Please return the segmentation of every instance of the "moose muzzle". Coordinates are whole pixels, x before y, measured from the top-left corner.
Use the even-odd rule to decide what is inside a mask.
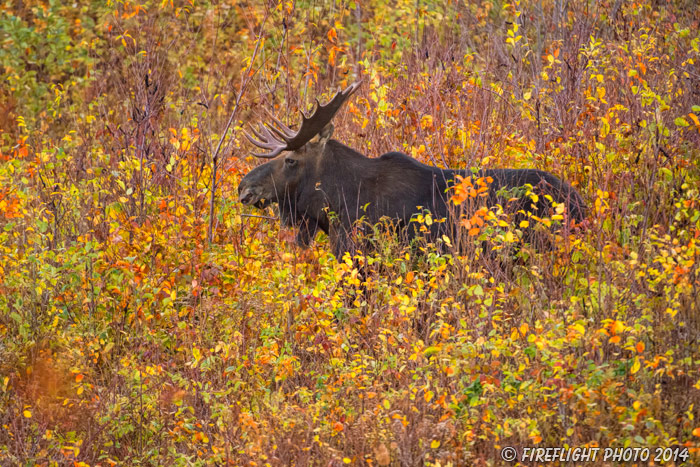
[[[255,194],[253,188],[249,187],[239,191],[239,200],[242,204],[247,205],[253,204],[259,197]]]
[[[266,207],[273,201],[263,193],[263,187],[256,185],[250,185],[242,182],[239,188],[239,202],[245,205],[253,205],[261,210]]]

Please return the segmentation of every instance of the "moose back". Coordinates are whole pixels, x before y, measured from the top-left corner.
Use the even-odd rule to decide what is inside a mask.
[[[448,190],[457,180],[457,176],[492,178],[485,201],[490,206],[507,201],[499,193],[527,185],[532,186],[537,198],[523,197],[508,207],[511,212],[528,211],[542,217],[550,211],[550,200],[565,205],[569,220],[581,222],[585,215],[585,205],[580,195],[567,183],[547,172],[533,169],[492,169],[477,171],[442,169],[424,164],[402,153],[390,152],[376,158],[369,158],[331,138],[333,131],[331,120],[349,96],[358,89],[358,82],[335,95],[325,107],[317,103],[316,111],[309,117],[303,114],[300,128],[296,133],[275,118],[276,127],[269,124],[253,131],[257,139],[245,134],[252,143],[268,152],[254,156],[272,160],[248,172],[239,185],[239,200],[244,204],[262,208],[271,203],[278,203],[281,221],[286,225],[298,228],[296,240],[299,245],[308,246],[319,229],[328,234],[334,255],[339,259],[347,252],[354,253],[358,245],[352,233],[357,221],[361,219],[372,225],[387,217],[411,239],[417,232],[410,221],[414,215],[429,210],[435,218],[446,218],[446,222],[432,224],[431,236],[446,234],[452,236],[457,232],[455,216],[448,203]]]

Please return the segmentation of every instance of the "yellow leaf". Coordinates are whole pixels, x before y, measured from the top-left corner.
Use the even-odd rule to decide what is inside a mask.
[[[32,414],[30,410],[24,410],[23,413],[24,417],[27,418],[31,418],[32,416]]]
[[[350,458],[345,457],[344,456],[343,461],[345,464],[350,464],[352,462]]]
[[[638,357],[635,357],[635,360],[630,370],[630,373],[633,374],[637,373],[639,370],[641,366],[641,365],[640,361]]]
[[[424,393],[424,398],[426,402],[430,402],[434,396],[434,395],[433,391],[428,391]]]
[[[576,332],[581,335],[582,335],[585,333],[585,329],[583,325],[579,323],[576,323],[572,325],[568,328]]]
[[[526,336],[529,329],[529,327],[527,323],[522,323],[519,329],[522,336]]]
[[[112,342],[110,342],[104,347],[103,352],[105,354],[109,353],[114,346],[114,343]]]
[[[437,449],[440,445],[440,441],[438,440],[433,440],[431,443],[431,448],[433,449]]]
[[[604,98],[606,94],[606,89],[603,87],[597,87],[596,89],[596,93],[599,100],[604,103],[606,102]]]
[[[618,334],[622,333],[625,329],[625,326],[623,322],[616,320],[613,324],[612,328],[613,334]]]

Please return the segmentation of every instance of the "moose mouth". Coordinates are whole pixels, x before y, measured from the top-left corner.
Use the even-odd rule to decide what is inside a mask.
[[[239,200],[242,204],[247,205],[252,205],[259,209],[263,209],[268,206],[271,202],[271,200],[263,197],[261,193],[257,192],[254,188],[245,188],[239,195]]]

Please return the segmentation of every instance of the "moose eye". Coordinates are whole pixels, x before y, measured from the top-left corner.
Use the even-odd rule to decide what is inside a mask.
[[[288,167],[292,167],[296,165],[297,161],[296,159],[288,158],[285,159],[285,163]]]

